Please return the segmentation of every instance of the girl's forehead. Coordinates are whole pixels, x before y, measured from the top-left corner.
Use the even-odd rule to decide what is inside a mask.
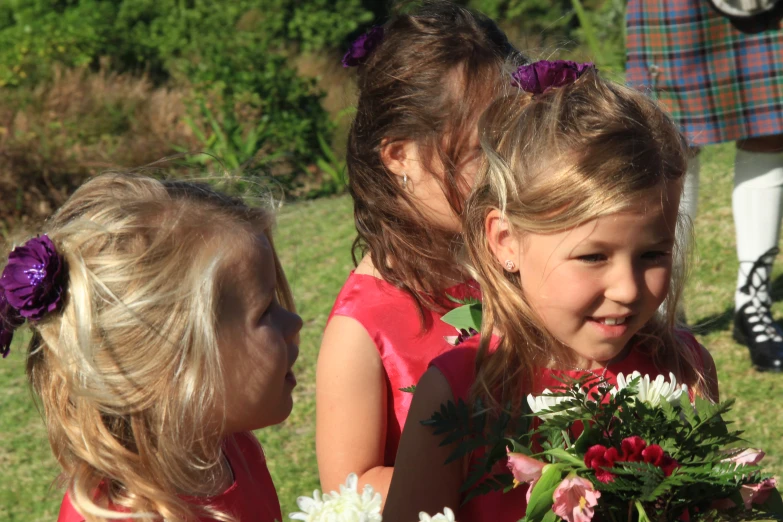
[[[229,251],[223,270],[228,286],[227,290],[232,293],[249,297],[260,290],[266,291],[270,288],[274,291],[275,283],[275,265],[273,248],[265,233],[260,232],[253,234],[234,234],[234,238],[224,237],[225,242]]]

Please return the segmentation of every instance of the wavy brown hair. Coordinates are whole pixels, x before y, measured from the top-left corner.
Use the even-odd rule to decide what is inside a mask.
[[[386,168],[381,158],[382,147],[390,142],[412,140],[418,145],[427,171],[443,173],[438,179],[455,215],[461,214],[468,187],[459,175],[458,167],[465,158],[478,152],[469,149],[468,142],[476,127],[479,116],[494,96],[506,60],[516,56],[516,52],[498,26],[488,18],[449,2],[431,1],[403,8],[384,25],[384,39],[358,69],[359,98],[356,116],[349,133],[347,160],[350,193],[353,197],[355,221],[358,234],[353,247],[354,263],[368,252],[376,268],[386,281],[409,292],[422,307],[436,307],[438,291],[444,289],[443,266],[454,266],[455,241],[459,238],[452,232],[437,229],[418,211],[409,195],[400,185],[397,177]]]
[[[594,70],[589,70],[577,82],[534,97],[518,90],[493,102],[480,121],[482,143],[487,159],[466,206],[464,232],[472,270],[482,287],[484,312],[481,345],[477,362],[477,378],[471,394],[496,411],[510,403],[513,411],[520,411],[522,398],[532,390],[536,368],[553,363],[567,367],[572,366],[570,349],[553,339],[526,300],[518,273],[506,272],[490,250],[485,229],[485,217],[495,208],[507,219],[513,233],[551,233],[566,230],[604,216],[629,209],[641,194],[665,190],[671,183],[681,183],[686,169],[688,150],[684,138],[670,118],[653,101],[637,91],[600,78]],[[666,301],[666,315],[656,315],[631,339],[649,353],[659,367],[671,368],[678,378],[703,393],[707,389],[695,355],[677,332],[675,311],[682,292],[682,254],[676,246],[673,279]],[[491,332],[500,333],[499,347],[491,355],[488,350]]]
[[[27,365],[28,378],[43,410],[52,451],[63,469],[61,477],[75,506],[90,521],[128,517],[128,511],[143,520],[190,520],[200,515],[231,521],[232,516],[209,507],[190,505],[178,495],[208,493],[217,480],[221,445],[225,435],[221,415],[226,400],[218,338],[218,310],[224,281],[237,247],[254,243],[261,232],[271,239],[272,215],[268,210],[246,206],[241,200],[222,195],[204,185],[185,182],[165,182],[131,174],[111,174],[98,177],[81,186],[51,219],[45,229],[67,264],[68,284],[64,308],[35,324]],[[279,262],[275,256],[279,301],[292,310],[293,301]]]

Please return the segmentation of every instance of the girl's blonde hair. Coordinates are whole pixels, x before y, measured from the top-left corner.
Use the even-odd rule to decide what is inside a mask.
[[[73,504],[89,521],[129,517],[112,509],[126,510],[143,520],[188,520],[203,514],[229,521],[231,516],[211,508],[192,506],[177,495],[203,491],[218,474],[223,425],[220,414],[226,401],[217,336],[217,319],[224,275],[236,250],[264,233],[271,242],[272,214],[193,182],[166,182],[131,174],[106,174],[83,184],[52,218],[45,230],[65,260],[68,274],[67,293],[63,309],[35,324],[26,371],[46,418],[49,439]],[[279,300],[293,310],[291,294],[275,254]]]
[[[480,123],[482,143],[486,158],[466,207],[465,239],[472,269],[482,288],[484,309],[481,346],[477,360],[477,378],[471,394],[495,411],[508,404],[514,412],[522,408],[521,399],[532,390],[536,368],[554,363],[568,367],[572,353],[548,333],[524,297],[518,274],[506,272],[489,249],[484,220],[492,209],[499,209],[514,233],[551,233],[573,228],[602,216],[629,209],[640,195],[653,189],[661,190],[671,183],[680,183],[686,171],[688,148],[676,126],[653,101],[635,90],[601,79],[591,68],[577,82],[534,97],[520,89],[496,100],[484,114]],[[688,384],[704,391],[704,382],[693,352],[676,332],[675,315],[682,288],[682,261],[677,261],[663,316],[655,316],[634,337],[659,366],[669,368]],[[488,350],[491,332],[500,332],[499,346],[491,355]],[[675,256],[684,257],[675,246]]]

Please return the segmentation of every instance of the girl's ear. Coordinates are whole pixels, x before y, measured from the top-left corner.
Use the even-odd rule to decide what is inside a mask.
[[[518,236],[512,232],[511,228],[508,221],[499,210],[495,209],[490,211],[485,220],[485,232],[489,247],[499,264],[508,272],[518,272],[520,264],[521,253],[521,242]]]
[[[393,141],[386,138],[382,142],[380,154],[382,161],[387,170],[402,180],[405,176],[413,181],[417,180],[419,176],[420,164],[417,145],[411,140],[397,140]]]

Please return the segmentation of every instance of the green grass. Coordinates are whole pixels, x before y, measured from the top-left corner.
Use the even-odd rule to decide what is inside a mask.
[[[353,236],[350,199],[343,197],[285,206],[280,215],[277,245],[294,291],[300,312],[305,321],[297,370],[299,384],[295,392],[295,407],[290,419],[283,424],[259,432],[280,497],[284,514],[294,510],[297,495],[311,494],[318,486],[314,442],[314,370],[321,334],[333,301],[351,266],[350,247]],[[778,476],[783,475],[783,375],[761,374],[751,368],[746,349],[732,342],[730,332],[734,280],[737,267],[731,211],[731,194],[734,150],[732,145],[705,149],[702,159],[700,214],[696,223],[697,248],[686,298],[686,309],[689,320],[697,327],[699,338],[713,354],[718,368],[722,397],[737,399],[733,418],[752,444],[767,451],[766,465]],[[34,407],[24,380],[24,363],[19,346],[15,346],[11,356],[0,364],[0,381],[4,385],[0,397],[0,520],[15,522],[50,521],[55,519],[62,492],[50,486],[57,473],[44,433],[43,424]],[[777,296],[783,295],[783,263],[779,262],[775,273]],[[783,318],[783,301],[774,307],[777,316]]]

